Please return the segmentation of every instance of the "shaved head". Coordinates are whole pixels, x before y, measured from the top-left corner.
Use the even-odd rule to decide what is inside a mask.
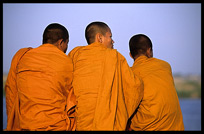
[[[91,43],[95,42],[95,37],[97,33],[99,33],[105,36],[106,32],[108,32],[110,30],[107,24],[106,24],[102,22],[93,22],[91,23],[86,27],[85,34],[86,39],[88,44],[92,44]]]
[[[63,39],[64,42],[69,39],[69,36],[68,31],[63,25],[56,23],[51,23],[53,24],[49,24],[44,31],[43,36],[43,44],[48,43],[54,44],[55,43],[60,39]]]
[[[145,54],[149,47],[152,51],[152,43],[149,37],[143,34],[138,34],[133,36],[132,36],[129,42],[129,46],[130,52],[133,57],[143,54]]]

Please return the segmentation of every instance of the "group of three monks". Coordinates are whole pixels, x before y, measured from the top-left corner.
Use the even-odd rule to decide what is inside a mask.
[[[75,47],[68,55],[65,54],[68,48],[69,34],[66,28],[60,24],[54,23],[48,25],[44,31],[42,45],[36,48],[22,48],[13,57],[10,68],[5,87],[6,95],[7,121],[7,126],[6,130],[11,131],[90,131],[147,131],[184,130],[183,118],[177,94],[175,88],[170,65],[165,61],[153,58],[152,42],[147,36],[142,34],[135,35],[129,40],[130,56],[135,60],[132,68],[129,67],[125,58],[115,49],[113,49],[113,43],[111,30],[107,24],[97,21],[89,24],[85,30],[85,35],[88,45]]]

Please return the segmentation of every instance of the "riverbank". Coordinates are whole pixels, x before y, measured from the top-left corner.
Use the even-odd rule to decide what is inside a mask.
[[[199,75],[177,75],[179,74],[172,76],[174,77],[174,81],[177,92],[179,98],[201,98],[201,76]]]

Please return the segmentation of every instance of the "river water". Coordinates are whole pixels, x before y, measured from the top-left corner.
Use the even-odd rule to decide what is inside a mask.
[[[201,131],[201,99],[179,99],[180,104],[183,116],[184,125],[185,129],[185,131]],[[3,99],[3,129],[5,129],[7,124],[6,106],[5,98],[4,96]]]

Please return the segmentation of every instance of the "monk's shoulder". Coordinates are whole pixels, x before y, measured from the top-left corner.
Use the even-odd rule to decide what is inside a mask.
[[[68,56],[71,58],[80,50],[85,47],[83,46],[78,46],[74,48],[69,52]]]
[[[74,48],[69,52],[71,53],[75,52],[85,47],[86,46],[78,46]]]
[[[171,65],[166,61],[156,58],[152,58],[153,61],[161,66],[171,68]]]
[[[25,47],[27,48],[22,48],[17,51],[15,55],[17,55],[25,52],[33,48],[31,47]]]
[[[28,47],[26,48],[22,48],[17,51],[13,57],[13,60],[18,59],[21,57],[23,56],[21,55],[23,55],[28,51],[31,49],[32,49],[32,47]]]
[[[106,51],[108,51],[110,53],[117,55],[118,58],[121,59],[125,59],[123,55],[119,52],[118,53],[117,49],[108,49],[110,48],[106,49]]]
[[[109,53],[116,55],[118,60],[122,61],[126,61],[125,57],[119,52],[115,49],[105,49],[110,52]]]
[[[118,56],[118,58],[122,61],[126,61],[125,57],[119,52],[116,50],[116,52]]]

